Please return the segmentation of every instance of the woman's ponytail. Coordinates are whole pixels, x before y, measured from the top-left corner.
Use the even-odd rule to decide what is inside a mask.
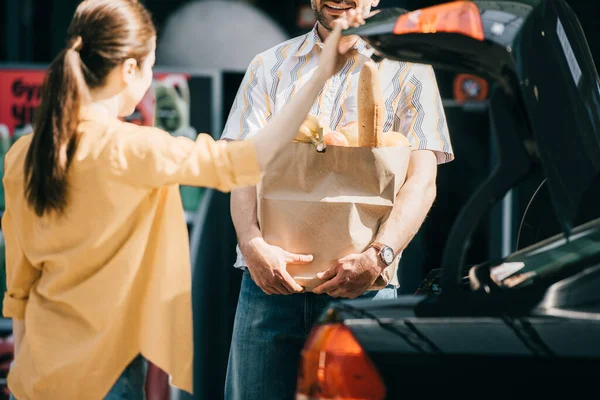
[[[47,72],[42,89],[42,101],[35,114],[33,138],[25,160],[25,196],[28,204],[39,217],[51,211],[64,214],[68,201],[68,171],[76,150],[79,138],[78,127],[81,109],[90,101],[90,93],[103,87],[110,72],[129,58],[134,58],[141,66],[143,61],[153,50],[156,33],[150,14],[138,0],[84,0],[79,4],[68,30],[69,42],[53,62]]]
[[[89,99],[89,93],[84,76],[80,53],[83,45],[82,38],[78,35],[65,50],[60,53],[51,65],[46,75],[42,90],[42,101],[36,112],[33,138],[26,157],[25,166],[25,174],[26,180],[25,193],[28,204],[32,207],[37,215],[41,216],[50,211],[64,212],[67,201],[68,188],[67,173],[77,146],[78,136],[77,131],[80,109]]]

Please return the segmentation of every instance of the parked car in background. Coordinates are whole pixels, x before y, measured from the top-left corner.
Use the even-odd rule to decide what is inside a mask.
[[[297,400],[348,399],[450,398],[454,395],[483,398],[570,398],[577,398],[588,391],[593,398],[600,366],[600,81],[578,19],[564,0],[523,0],[517,1],[457,1],[408,13],[399,9],[384,10],[361,27],[348,32],[361,35],[375,50],[378,57],[431,64],[437,69],[452,69],[485,77],[494,84],[489,104],[490,121],[499,152],[498,166],[464,206],[449,235],[440,269],[433,272],[415,295],[379,302],[355,300],[334,302],[326,311],[304,346],[297,390]],[[527,231],[552,220],[557,233],[523,247],[504,257],[475,265],[465,264],[465,255],[474,231],[491,207],[503,198],[506,193],[533,174],[543,174],[543,183],[533,196],[521,226]]]

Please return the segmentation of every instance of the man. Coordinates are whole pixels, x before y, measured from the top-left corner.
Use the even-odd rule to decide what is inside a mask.
[[[366,291],[388,265],[384,260],[381,249],[370,247],[362,253],[345,257],[339,265],[321,276],[326,282],[314,289],[314,293],[305,293],[286,271],[287,264],[311,262],[311,255],[292,254],[263,240],[257,221],[256,187],[234,190],[231,199],[231,211],[239,242],[236,267],[245,269],[236,316],[225,391],[226,400],[250,399],[273,400],[292,399],[295,389],[301,348],[315,320],[333,298],[365,298],[376,299],[396,297],[398,282],[395,278],[391,285],[379,291]],[[375,241],[391,248],[395,256],[399,255],[419,229],[435,198],[437,164],[452,161],[453,155],[444,114],[433,70],[428,66],[383,60],[379,65],[381,82],[386,107],[384,131],[392,130],[406,134],[413,148],[406,181],[400,192],[388,222],[380,228]],[[249,67],[236,98],[223,134],[224,139],[243,140],[257,132],[294,94],[316,70],[323,41],[328,35],[334,20],[341,17],[346,9],[354,9],[366,16],[380,0],[311,0],[318,22],[311,32],[283,43],[255,57]],[[329,122],[330,129],[334,129],[357,120],[357,97],[358,75],[363,65],[373,53],[359,37],[346,37],[343,45],[356,48],[356,53],[336,75],[328,81],[310,112]]]

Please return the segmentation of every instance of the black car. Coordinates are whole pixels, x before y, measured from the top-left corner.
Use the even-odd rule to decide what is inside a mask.
[[[384,10],[347,34],[360,34],[375,50],[378,57],[433,65],[437,69],[449,69],[483,76],[494,84],[489,104],[490,122],[499,153],[499,165],[464,206],[449,235],[440,268],[417,294],[384,301],[337,301],[327,309],[304,346],[296,399],[379,399],[476,397],[481,398],[558,398],[598,397],[596,382],[600,372],[600,82],[583,32],[576,16],[564,0],[523,0],[519,1],[458,1],[412,12],[398,9]],[[524,227],[556,221],[557,233],[503,258],[469,266],[464,258],[476,226],[507,192],[535,173],[543,174],[544,201],[537,191],[526,214]]]

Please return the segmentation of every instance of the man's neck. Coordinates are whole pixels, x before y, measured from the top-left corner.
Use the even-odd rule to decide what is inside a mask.
[[[354,46],[357,42],[360,37],[353,35],[351,36],[343,36],[340,41],[340,48],[344,49],[348,49]],[[326,28],[321,25],[321,23],[317,23],[317,32],[321,40],[321,41],[325,42],[330,33]]]

